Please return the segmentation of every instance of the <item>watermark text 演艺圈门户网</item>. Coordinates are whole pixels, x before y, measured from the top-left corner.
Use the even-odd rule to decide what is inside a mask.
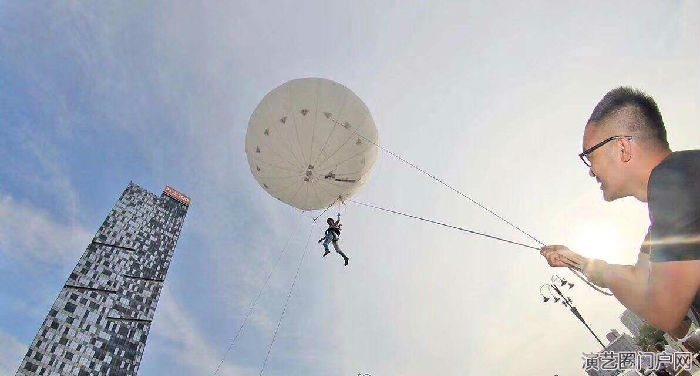
[[[662,353],[633,351],[622,352],[604,351],[604,352],[593,354],[586,354],[582,357],[584,361],[583,366],[584,370],[593,370],[597,371],[610,370],[626,370],[630,369],[637,370],[660,370],[662,369],[678,371],[683,370],[691,370],[693,362],[693,354],[689,352],[675,352],[671,353],[661,352]]]

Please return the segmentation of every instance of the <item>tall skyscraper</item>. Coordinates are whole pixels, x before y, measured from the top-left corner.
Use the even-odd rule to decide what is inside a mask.
[[[130,183],[90,243],[63,287],[33,341],[16,375],[135,375],[138,370],[160,294],[190,202],[188,197],[168,186],[159,197],[134,184]]]

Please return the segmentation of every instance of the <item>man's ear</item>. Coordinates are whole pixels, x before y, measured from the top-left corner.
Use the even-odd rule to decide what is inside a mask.
[[[631,160],[632,156],[632,146],[630,140],[626,138],[623,138],[619,140],[620,152],[620,157],[622,162],[628,162]]]

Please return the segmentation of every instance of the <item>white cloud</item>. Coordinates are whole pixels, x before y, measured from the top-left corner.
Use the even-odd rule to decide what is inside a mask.
[[[223,355],[223,350],[213,348],[205,335],[196,327],[195,322],[182,305],[176,301],[170,290],[166,287],[162,293],[151,334],[153,338],[149,339],[150,345],[146,349],[144,358],[162,352],[186,369],[188,375],[211,375],[214,370],[221,360]],[[257,375],[257,370],[234,365],[230,361],[225,361],[218,374],[223,375]]]
[[[23,263],[34,262],[46,265],[56,265],[63,266],[75,261],[83,251],[91,238],[91,233],[81,227],[68,225],[55,221],[46,211],[15,200],[11,196],[0,194],[0,254]]]
[[[15,373],[28,347],[18,341],[13,337],[1,331],[0,332],[0,374],[5,375],[10,375]]]

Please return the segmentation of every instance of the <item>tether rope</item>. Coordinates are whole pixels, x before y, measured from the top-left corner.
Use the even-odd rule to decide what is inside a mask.
[[[340,125],[344,128],[360,137],[386,153],[394,157],[403,163],[409,165],[409,166],[427,176],[473,203],[494,216],[530,238],[540,244],[545,245],[541,241],[495,212],[485,206],[464,193],[433,174],[420,167],[387,148],[379,144],[355,130],[345,126],[336,119],[331,116],[329,119],[338,125]]]
[[[291,285],[279,319],[271,341],[268,347],[267,353],[261,368],[259,375],[263,375],[267,363],[273,346],[277,338],[278,333],[281,326],[282,321],[286,313],[288,305],[292,297],[294,292],[294,288],[298,279],[303,262],[309,249],[309,242],[315,226],[312,225],[308,234],[305,247],[299,262]]]
[[[442,222],[418,216],[413,215],[382,207],[354,200],[347,200],[353,203],[382,211],[387,212],[422,221],[453,229],[488,238],[532,249],[539,250],[537,247],[491,235],[457,226],[452,225]]]
[[[252,301],[243,320],[222,358],[214,372],[213,375],[217,375],[221,368],[227,356],[242,333],[249,319],[264,291],[268,285],[272,275],[277,268],[282,257],[288,248],[289,242],[293,234],[297,232],[299,225],[298,221],[295,231],[291,232],[278,256],[268,274],[262,286]]]
[[[336,125],[339,125],[343,128],[370,143],[384,152],[390,155],[407,165],[425,175],[463,197],[487,212],[533,240],[542,246],[546,245],[545,243],[506,219],[502,216],[472,198],[460,190],[444,181],[433,174],[402,157],[402,156],[379,144],[347,125],[339,121],[329,114],[326,114],[327,118]],[[605,295],[612,296],[613,294],[602,290],[588,281],[588,280],[579,274],[579,270],[572,267],[568,267],[575,275],[593,289]]]

